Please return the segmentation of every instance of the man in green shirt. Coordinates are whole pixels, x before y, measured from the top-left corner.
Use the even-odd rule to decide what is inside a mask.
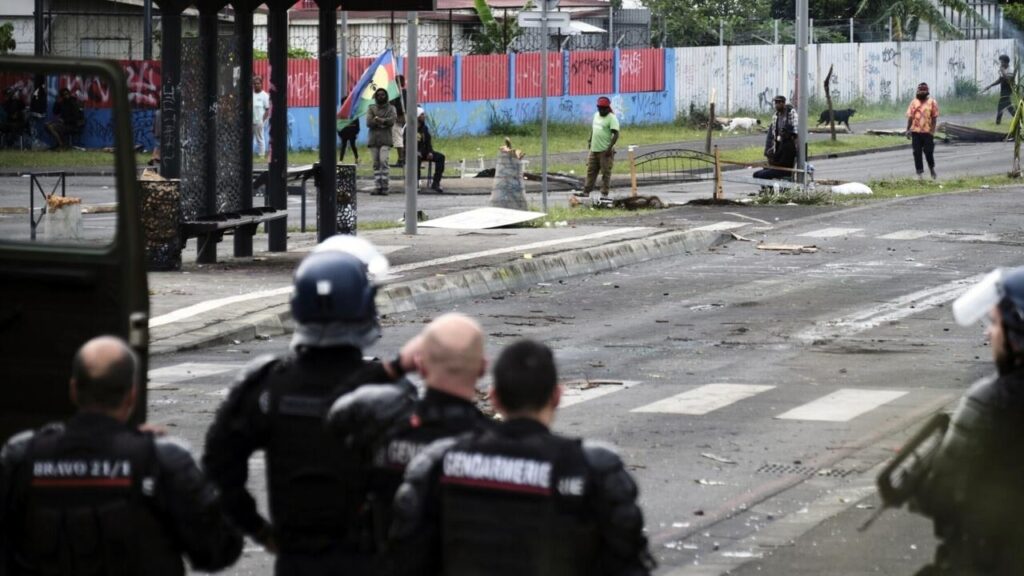
[[[592,132],[588,142],[589,153],[587,164],[587,173],[583,191],[579,196],[588,198],[595,185],[599,170],[602,177],[601,190],[601,201],[611,201],[608,197],[615,151],[614,147],[619,137],[619,121],[612,112],[611,103],[607,97],[601,96],[597,102],[597,112],[593,115],[592,126]]]

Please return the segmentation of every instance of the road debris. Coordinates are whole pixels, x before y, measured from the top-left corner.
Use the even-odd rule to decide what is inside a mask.
[[[776,251],[790,253],[814,253],[818,251],[818,248],[814,245],[784,244],[760,244],[755,247],[759,250]]]
[[[694,481],[699,485],[706,486],[725,486],[726,484],[725,482],[714,480],[698,479]]]
[[[700,453],[700,456],[720,463],[727,464],[736,464],[736,461],[708,452]]]

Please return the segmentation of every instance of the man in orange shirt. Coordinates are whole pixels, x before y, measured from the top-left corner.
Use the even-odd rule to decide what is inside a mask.
[[[930,97],[928,84],[920,83],[917,88],[916,98],[912,100],[907,109],[907,137],[912,140],[913,154],[916,172],[918,179],[923,179],[924,169],[922,159],[922,151],[928,164],[932,180],[937,179],[933,154],[934,150],[934,134],[939,114],[938,102]]]

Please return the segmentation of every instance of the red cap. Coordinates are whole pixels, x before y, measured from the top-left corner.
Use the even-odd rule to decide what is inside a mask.
[[[606,107],[611,109],[611,102],[609,98],[603,96],[598,98],[597,103],[597,107]]]

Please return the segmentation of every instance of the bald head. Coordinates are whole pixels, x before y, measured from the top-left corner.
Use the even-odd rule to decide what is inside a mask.
[[[106,410],[118,408],[132,392],[138,380],[138,362],[135,353],[119,338],[111,336],[102,336],[91,339],[79,349],[73,360],[71,381],[73,398],[81,409],[91,409]]]
[[[484,346],[482,329],[476,321],[462,314],[450,313],[439,317],[429,324],[417,338],[418,358],[427,386],[470,399],[474,395],[476,382],[485,371]]]

